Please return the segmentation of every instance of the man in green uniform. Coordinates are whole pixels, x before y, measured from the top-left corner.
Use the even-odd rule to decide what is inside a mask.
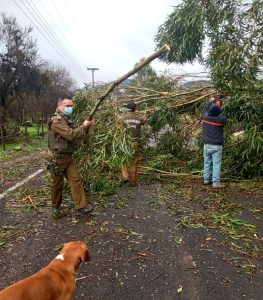
[[[48,146],[49,150],[48,153],[50,165],[48,166],[51,174],[52,174],[51,193],[52,214],[56,219],[60,214],[60,208],[62,201],[62,193],[63,191],[64,175],[67,179],[70,187],[75,209],[75,215],[79,217],[90,213],[93,209],[92,205],[87,201],[81,178],[76,168],[74,160],[72,156],[76,140],[84,135],[93,124],[93,121],[85,120],[81,126],[77,128],[75,128],[71,119],[71,115],[73,111],[73,102],[71,98],[66,96],[58,98],[58,106],[54,114],[48,121]]]
[[[134,155],[132,161],[131,166],[129,171],[127,166],[123,166],[122,169],[122,176],[121,185],[125,184],[129,182],[131,187],[132,185],[134,188],[137,184],[137,182],[139,158],[141,147],[141,126],[145,124],[147,122],[147,118],[145,117],[141,117],[136,114],[137,105],[132,101],[130,101],[126,106],[129,110],[126,115],[123,116],[122,120],[127,132],[132,138],[133,139],[132,146],[134,150]]]

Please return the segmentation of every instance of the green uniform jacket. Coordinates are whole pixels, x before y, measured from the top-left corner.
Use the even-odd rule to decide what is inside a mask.
[[[58,153],[72,153],[74,150],[74,145],[76,140],[82,136],[88,131],[88,127],[82,125],[75,129],[71,119],[58,110],[57,109],[53,116],[49,119],[48,124],[49,131],[48,132],[48,145],[51,150]]]

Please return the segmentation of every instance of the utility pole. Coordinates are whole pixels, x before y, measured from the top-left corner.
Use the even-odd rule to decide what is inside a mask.
[[[92,72],[92,87],[94,87],[94,74],[95,70],[99,70],[99,68],[95,68],[93,67],[91,68],[87,67],[87,70],[91,70]]]

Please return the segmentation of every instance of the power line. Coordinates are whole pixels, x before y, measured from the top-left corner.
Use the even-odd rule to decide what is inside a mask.
[[[28,1],[29,0],[25,0],[30,6],[39,19],[42,23],[44,22],[43,26],[47,28],[50,34],[48,35],[50,36],[55,40],[56,44],[63,49],[63,52],[65,55],[78,70],[79,68],[80,74],[84,77],[86,77],[86,74],[83,76],[84,73],[82,71],[80,67],[76,64],[74,62],[70,53],[69,52],[60,41],[57,37],[55,32],[54,31],[50,26],[48,22],[47,22],[45,18],[36,6],[31,0],[31,3],[35,6],[35,10],[32,6]],[[40,19],[39,17],[40,14]]]
[[[69,24],[65,19],[56,5],[54,1],[51,0],[51,4],[55,9],[62,22],[64,25],[64,27],[68,29],[68,33],[69,32],[71,31],[71,27],[67,24]],[[50,19],[52,19],[51,15],[50,15],[44,7],[42,3],[41,2],[40,0],[39,3],[45,10]],[[75,35],[73,35],[72,34],[71,39],[73,38],[75,42],[75,44],[77,44],[79,43],[78,40],[77,40]],[[67,37],[64,33],[60,31],[65,38],[67,39]],[[72,19],[70,22],[71,23],[72,23],[76,26],[73,21]],[[69,11],[71,12],[70,8]],[[45,3],[47,3],[46,0]],[[67,5],[69,4],[67,3],[66,3]],[[80,36],[82,36],[81,33]]]
[[[75,27],[77,32],[78,32],[81,37],[82,35],[77,22],[74,14],[73,14],[69,3],[68,0],[65,0],[65,2],[68,8],[69,14],[70,12],[71,18],[75,21],[71,23],[73,23]]]
[[[71,61],[69,61],[67,57],[64,56],[63,52],[61,52],[60,47],[56,45],[55,46],[46,35],[44,30],[43,29],[41,30],[38,25],[36,25],[34,21],[32,19],[26,12],[17,2],[16,0],[13,0],[14,2],[17,6],[24,14],[30,21],[38,30],[48,42],[52,47],[52,48],[56,50],[56,51],[66,62],[69,66],[71,66],[75,72],[78,76],[82,77],[72,64]],[[36,19],[34,16],[27,7],[26,7],[30,14]],[[24,4],[23,4],[24,6],[26,5]],[[44,26],[39,26],[42,27]]]
[[[64,18],[60,12],[60,11],[57,7],[55,3],[55,1],[50,1],[51,5],[54,7],[57,12],[58,15],[64,24],[64,26],[68,28],[70,31],[70,26],[69,28],[68,24],[64,19]]]
[[[25,0],[30,6],[30,7],[36,15],[35,17],[32,12],[30,10],[26,5],[24,2],[23,4],[38,23],[47,35],[49,36],[59,49],[59,51],[63,53],[64,56],[62,57],[66,57],[68,62],[70,62],[71,65],[77,74],[82,77],[81,72],[77,71],[77,70],[79,67],[72,60],[70,53],[68,51],[60,41],[59,42],[56,36],[54,32],[53,34],[52,32],[49,28],[50,28],[48,23],[45,21],[49,31],[50,32],[47,32],[46,27],[41,18],[39,20],[39,16],[37,12],[36,11],[27,0]]]
[[[61,52],[60,47],[55,44],[52,44],[55,42],[50,41],[49,37],[45,34],[46,31],[44,30],[42,25],[39,26],[43,28],[41,30],[37,24],[36,26],[36,24],[26,12],[16,1],[17,0],[13,0],[15,3],[19,8],[26,16],[31,22],[38,30],[48,42],[66,62],[78,75],[79,77],[79,74],[72,65],[70,61],[64,56],[63,52]],[[34,16],[27,7],[26,7],[30,14],[36,19]],[[24,6],[26,5],[24,4],[23,4]]]
[[[39,4],[41,8],[40,8],[45,14],[49,20],[50,21],[54,23],[56,22],[52,16],[47,10],[45,6],[42,2],[43,1],[39,0],[38,3]],[[68,40],[68,38],[63,31],[61,31],[59,27],[56,27],[57,31],[59,31],[60,34],[64,36],[64,40],[65,39],[70,43],[72,44],[72,42]],[[68,25],[68,24],[61,15],[61,14],[57,8],[58,7],[55,7],[62,19],[67,28],[68,27],[70,31],[70,27]],[[71,22],[70,23],[75,25],[75,29],[76,28],[79,35],[79,36],[83,36],[80,31],[76,24],[71,20]],[[73,33],[73,36],[72,36],[75,41],[75,44],[79,44],[79,46],[83,46],[80,44],[79,43],[79,39],[78,41]],[[68,10],[73,17],[72,18],[73,20],[74,16],[71,14],[71,10],[67,1],[66,4],[68,8]],[[80,68],[84,78],[85,77],[86,79],[86,73],[82,72],[84,68]],[[51,26],[48,23],[49,28],[54,32]],[[39,13],[43,16],[45,15],[43,14]],[[44,19],[46,18],[44,17],[43,17]]]

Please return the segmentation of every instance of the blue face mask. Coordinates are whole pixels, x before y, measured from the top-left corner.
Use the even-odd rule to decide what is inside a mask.
[[[68,116],[70,116],[73,112],[73,107],[65,107],[64,110],[64,114]]]

